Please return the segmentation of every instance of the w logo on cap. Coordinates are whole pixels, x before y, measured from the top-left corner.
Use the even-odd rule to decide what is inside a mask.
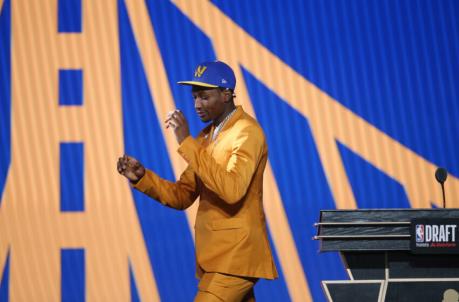
[[[196,69],[194,75],[196,77],[201,77],[203,73],[204,73],[207,68],[207,66],[203,66],[199,65]]]

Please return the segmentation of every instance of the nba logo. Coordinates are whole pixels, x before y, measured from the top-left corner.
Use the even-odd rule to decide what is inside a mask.
[[[417,224],[416,227],[416,242],[424,242],[424,225],[420,224]]]

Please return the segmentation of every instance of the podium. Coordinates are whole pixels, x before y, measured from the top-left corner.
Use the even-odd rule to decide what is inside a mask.
[[[318,233],[313,239],[320,240],[320,252],[339,252],[350,280],[321,281],[327,300],[336,302],[349,301],[417,301],[440,302],[459,301],[459,255],[457,251],[459,239],[457,235],[457,225],[459,225],[459,209],[373,209],[369,210],[324,210],[320,212],[320,221],[315,224]],[[431,230],[436,228],[436,241],[448,239],[448,243],[424,243],[433,238]],[[447,221],[450,228],[441,226],[441,221]],[[431,244],[431,248],[421,248],[417,250],[416,246],[426,246]],[[435,224],[421,224],[424,220]],[[456,249],[444,249],[445,245]]]

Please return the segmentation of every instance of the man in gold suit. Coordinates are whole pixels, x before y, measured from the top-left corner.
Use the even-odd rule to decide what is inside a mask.
[[[194,138],[190,135],[187,120],[179,109],[169,113],[165,121],[165,127],[172,129],[179,144],[178,152],[189,165],[175,183],[161,178],[152,171],[145,169],[139,161],[126,155],[118,160],[118,171],[128,179],[135,188],[167,206],[181,210],[188,208],[200,196],[195,226],[197,276],[200,280],[195,301],[255,301],[253,287],[259,278],[274,279],[278,276],[268,239],[263,203],[263,175],[268,155],[267,146],[263,132],[257,121],[246,113],[241,106],[234,105],[234,92],[236,81],[233,70],[225,63],[218,61],[201,63],[195,70],[193,80],[178,82],[183,85],[191,85],[196,112],[203,122],[212,122]]]

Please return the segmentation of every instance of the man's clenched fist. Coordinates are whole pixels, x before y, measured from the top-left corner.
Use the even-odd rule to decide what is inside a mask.
[[[145,169],[143,165],[136,159],[126,155],[123,155],[125,156],[119,158],[117,165],[118,172],[126,177],[130,182],[135,183],[139,181],[144,175],[145,173]]]

